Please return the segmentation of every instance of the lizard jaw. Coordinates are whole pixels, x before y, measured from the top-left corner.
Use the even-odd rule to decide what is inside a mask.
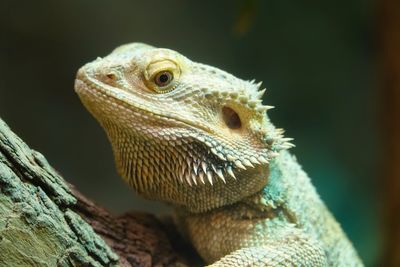
[[[187,119],[174,116],[164,113],[158,113],[151,109],[151,108],[144,105],[138,105],[136,101],[131,101],[132,95],[120,89],[98,81],[98,80],[90,78],[82,68],[78,73],[75,82],[75,91],[79,96],[86,107],[90,109],[90,99],[86,99],[87,94],[96,95],[102,95],[106,101],[112,104],[119,105],[120,107],[134,111],[139,111],[143,113],[151,114],[153,116],[170,121],[173,121],[179,124],[180,123],[184,124],[187,128],[193,128],[204,132],[210,134],[216,134],[213,130],[205,125],[201,124],[197,124]],[[112,98],[115,101],[111,101]]]
[[[181,180],[186,180],[189,185],[196,185],[199,181],[204,184],[206,180],[212,185],[216,177],[226,183],[226,175],[236,179],[235,173],[242,172],[254,168],[259,165],[263,165],[267,166],[270,160],[278,155],[276,152],[271,151],[263,153],[259,155],[241,158],[230,152],[225,146],[218,143],[211,137],[217,134],[211,129],[203,125],[195,124],[190,121],[161,114],[156,113],[145,107],[138,107],[135,101],[130,101],[131,95],[124,91],[90,78],[84,71],[80,71],[77,76],[75,90],[78,94],[87,108],[100,121],[105,116],[100,116],[92,109],[99,107],[98,103],[90,103],[91,99],[99,100],[101,94],[103,99],[111,105],[117,106],[125,111],[138,112],[142,114],[146,113],[154,117],[168,121],[169,124],[174,123],[176,127],[182,127],[186,129],[191,129],[189,136],[205,146],[220,162],[219,167],[215,167],[214,163],[206,162],[201,159],[196,160],[191,169],[190,173],[181,174]],[[198,173],[199,168],[203,170]]]

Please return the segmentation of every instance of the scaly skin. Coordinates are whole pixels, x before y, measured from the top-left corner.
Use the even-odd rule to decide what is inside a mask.
[[[260,84],[239,79],[219,69],[194,62],[172,50],[155,48],[144,44],[134,43],[119,47],[106,57],[98,59],[82,67],[77,74],[75,89],[83,103],[105,129],[113,148],[117,168],[121,176],[142,196],[170,203],[176,208],[176,223],[207,263],[218,266],[363,266],[353,247],[335,220],[320,199],[309,179],[295,159],[286,149],[291,148],[290,139],[282,137],[283,131],[275,128],[269,120],[266,111],[271,107],[260,104],[264,90],[260,90]]]

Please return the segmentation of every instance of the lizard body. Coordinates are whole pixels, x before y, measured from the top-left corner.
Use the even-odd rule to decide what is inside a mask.
[[[119,47],[109,55],[87,64],[78,71],[75,89],[84,104],[105,130],[112,145],[117,168],[121,176],[142,196],[172,204],[175,208],[176,223],[206,262],[214,266],[363,266],[356,252],[338,224],[319,197],[306,174],[287,149],[291,147],[290,138],[283,138],[283,131],[274,127],[265,112],[271,107],[263,105],[261,100],[265,90],[260,90],[260,84],[242,80],[217,68],[194,62],[173,50],[156,48],[140,43],[134,43]]]

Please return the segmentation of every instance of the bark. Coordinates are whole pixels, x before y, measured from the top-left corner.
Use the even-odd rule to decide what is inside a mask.
[[[384,205],[385,209],[384,220],[384,250],[383,257],[381,261],[382,266],[400,266],[400,163],[400,144],[399,140],[400,132],[400,1],[396,0],[384,0],[379,2],[380,28],[380,53],[382,72],[381,70],[383,99],[384,99],[382,119],[384,123],[385,157],[384,162],[385,178],[383,182],[384,188]]]
[[[42,154],[31,149],[9,129],[7,125],[0,119],[0,266],[159,266],[193,266],[194,263],[186,260],[176,250],[180,250],[188,258],[198,260],[192,250],[182,241],[172,227],[163,223],[154,216],[142,213],[130,213],[119,217],[115,217],[83,196],[72,186],[67,184],[63,179],[48,163]],[[169,241],[174,238],[174,243]]]

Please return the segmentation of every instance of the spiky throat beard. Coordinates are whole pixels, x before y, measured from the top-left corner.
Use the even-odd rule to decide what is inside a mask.
[[[201,212],[233,203],[260,190],[266,185],[268,177],[268,164],[252,164],[252,167],[242,165],[242,168],[237,167],[235,163],[214,154],[206,144],[197,140],[206,138],[197,133],[178,128],[170,129],[170,133],[157,129],[160,138],[154,138],[137,132],[133,134],[110,122],[103,122],[104,127],[112,144],[117,168],[121,176],[141,195],[148,198],[167,202],[183,207],[192,212]],[[205,141],[212,144],[213,140]]]
[[[271,143],[258,152],[250,149],[235,149],[206,133],[178,121],[173,121],[155,117],[126,109],[118,119],[102,116],[97,117],[106,131],[113,148],[117,168],[121,176],[141,195],[147,198],[163,201],[183,207],[191,212],[202,212],[234,203],[261,190],[266,184],[268,180],[269,169],[268,161],[277,155],[278,141],[270,142],[277,138],[265,136],[265,143]],[[127,121],[121,121],[121,117]]]
[[[267,184],[269,169],[268,161],[275,157],[280,149],[285,148],[285,141],[280,132],[269,123],[263,134],[257,137],[260,146],[242,144],[235,147],[229,138],[219,138],[185,123],[177,120],[143,112],[124,102],[113,99],[89,85],[78,81],[79,94],[84,104],[104,128],[112,145],[117,168],[120,174],[138,193],[147,198],[159,200],[183,207],[191,212],[202,212],[236,202],[261,190]]]

